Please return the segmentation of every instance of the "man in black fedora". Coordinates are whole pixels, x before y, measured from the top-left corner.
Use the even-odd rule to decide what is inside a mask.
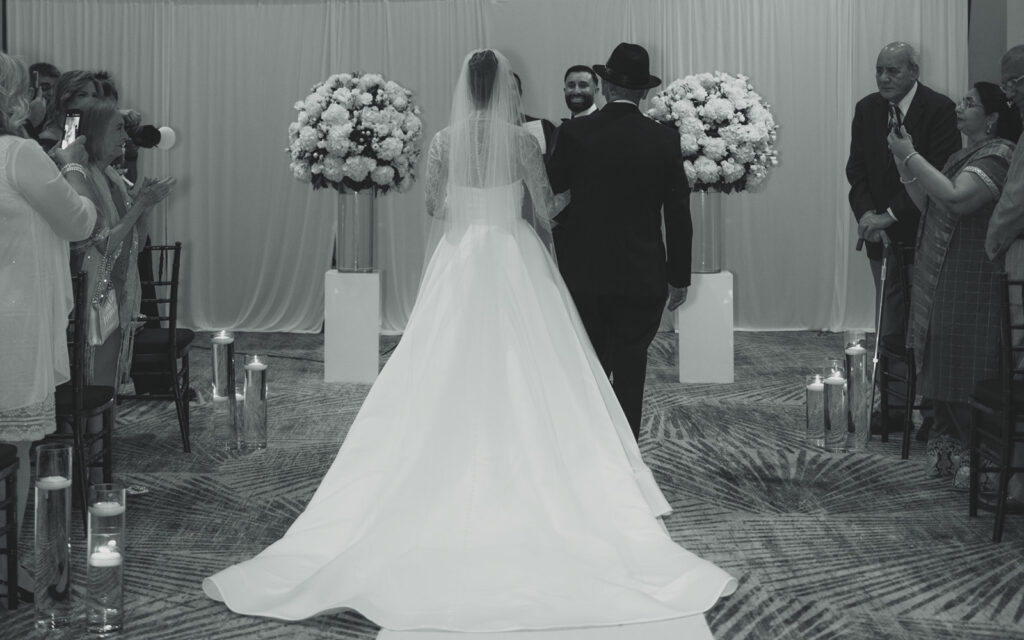
[[[692,228],[689,206],[689,191],[677,132],[644,116],[637,106],[651,88],[662,82],[650,74],[648,52],[637,44],[621,43],[614,49],[606,65],[595,65],[606,106],[588,117],[564,122],[548,170],[554,192],[571,191],[571,203],[558,215],[554,237],[559,266],[602,365],[611,378],[613,387],[636,438],[639,433],[648,348],[658,329],[666,301],[672,311],[685,301],[690,278]],[[662,219],[666,234],[662,240]]]

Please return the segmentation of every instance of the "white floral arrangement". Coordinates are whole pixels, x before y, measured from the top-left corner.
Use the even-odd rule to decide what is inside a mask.
[[[412,92],[378,74],[341,73],[332,75],[314,87],[309,96],[293,105],[299,116],[289,127],[291,170],[298,180],[312,184],[314,189],[331,188],[343,193],[372,189],[380,194],[393,190],[404,192],[411,188],[415,178],[415,167],[419,157],[422,128],[419,108],[412,102]]]
[[[763,186],[770,168],[779,164],[775,146],[778,128],[767,104],[753,89],[745,75],[733,75],[717,72],[691,75],[674,81],[653,97],[647,115],[655,120],[675,127],[679,133],[686,175],[693,190],[729,192],[759,189]]]

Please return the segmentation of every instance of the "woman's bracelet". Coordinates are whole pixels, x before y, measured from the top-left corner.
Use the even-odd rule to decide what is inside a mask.
[[[61,167],[60,172],[61,176],[65,176],[69,173],[74,172],[81,174],[84,180],[87,176],[84,166],[78,163],[67,163]]]
[[[902,161],[903,166],[909,168],[908,165],[908,161],[915,156],[920,155],[920,153],[916,151],[913,151],[905,157]]]

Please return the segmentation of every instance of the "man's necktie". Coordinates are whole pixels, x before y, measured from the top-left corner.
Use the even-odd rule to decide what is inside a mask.
[[[903,114],[900,108],[897,104],[889,103],[888,124],[889,131],[892,131],[903,126]]]

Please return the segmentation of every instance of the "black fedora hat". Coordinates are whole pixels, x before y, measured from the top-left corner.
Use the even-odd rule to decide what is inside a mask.
[[[642,46],[624,42],[615,47],[605,66],[598,64],[593,66],[594,71],[603,79],[615,85],[630,89],[649,89],[661,84],[661,79],[649,74],[649,59],[648,52]]]

